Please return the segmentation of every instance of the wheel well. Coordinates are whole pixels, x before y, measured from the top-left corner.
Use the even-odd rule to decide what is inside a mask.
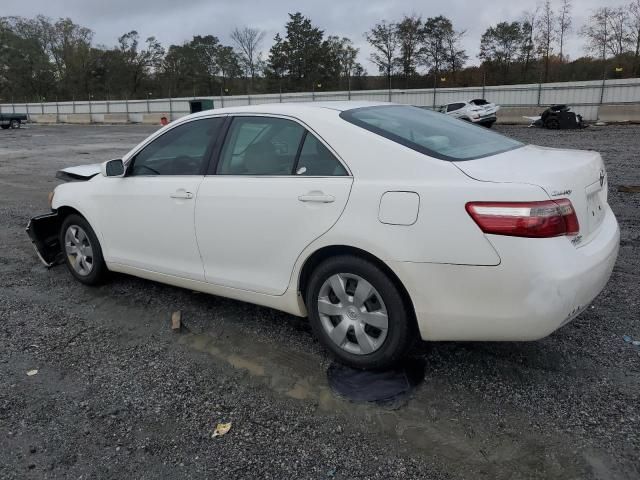
[[[72,214],[76,214],[86,219],[82,213],[72,207],[66,206],[62,206],[56,209],[57,213],[58,211],[59,221],[59,226],[61,226],[64,221],[68,216]]]
[[[408,292],[393,270],[381,260],[377,257],[366,251],[355,247],[340,245],[334,245],[321,248],[312,254],[305,262],[301,271],[298,284],[302,299],[306,307],[306,300],[305,295],[308,282],[314,269],[323,261],[328,258],[340,255],[353,255],[367,260],[374,264],[387,274],[400,293],[407,309],[411,316],[417,329],[417,322],[413,303]]]

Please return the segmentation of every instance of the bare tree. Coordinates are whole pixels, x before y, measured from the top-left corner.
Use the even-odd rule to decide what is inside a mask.
[[[527,11],[523,12],[520,22],[522,37],[520,49],[520,60],[522,64],[522,80],[526,83],[528,73],[532,62],[535,58],[534,30],[537,20],[537,16],[539,10],[537,6],[535,10]]]
[[[541,13],[536,23],[537,33],[536,38],[539,52],[543,58],[544,62],[544,82],[548,80],[550,57],[553,47],[553,43],[555,39],[555,15],[551,6],[550,0],[546,0],[542,7]]]
[[[351,90],[351,78],[355,69],[359,65],[356,60],[359,49],[354,47],[352,42],[349,38],[343,37],[341,41],[341,47],[338,56],[342,75],[347,78],[348,90]]]
[[[395,24],[384,21],[375,25],[370,31],[365,33],[365,37],[374,49],[370,57],[371,61],[378,66],[380,72],[386,73],[389,89],[391,88],[391,77],[394,70],[394,66],[396,58],[396,53],[399,45],[396,28]]]
[[[466,30],[461,31],[453,31],[448,35],[446,36],[445,41],[447,50],[446,63],[451,74],[452,80],[455,82],[458,73],[464,66],[469,57],[464,49],[462,48],[460,43],[462,39],[466,34]]]
[[[609,7],[602,7],[593,11],[592,15],[589,17],[589,21],[583,27],[579,33],[587,39],[586,51],[599,55],[602,60],[606,59],[610,41],[609,20],[613,10]]]
[[[561,63],[564,61],[564,43],[566,35],[570,31],[572,23],[571,12],[572,5],[571,4],[571,0],[562,0],[559,13],[557,18],[558,26],[559,54]]]
[[[640,0],[634,0],[629,5],[629,27],[633,45],[634,43],[635,71],[636,74],[640,74]]]
[[[609,21],[610,41],[608,45],[609,50],[614,57],[626,52],[631,40],[631,36],[629,30],[629,13],[626,8],[622,7],[611,9],[611,12],[607,20]]]
[[[259,68],[262,63],[261,54],[259,50],[265,35],[264,31],[246,26],[241,28],[236,27],[231,33],[231,38],[238,50],[241,62],[244,67],[248,77],[250,77],[250,90],[253,90],[253,83]]]

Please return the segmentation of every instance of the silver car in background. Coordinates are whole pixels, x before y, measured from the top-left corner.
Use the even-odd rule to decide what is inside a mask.
[[[440,112],[469,122],[479,124],[490,128],[497,120],[496,114],[501,107],[484,99],[474,99],[464,102],[455,102],[443,105],[439,109]]]

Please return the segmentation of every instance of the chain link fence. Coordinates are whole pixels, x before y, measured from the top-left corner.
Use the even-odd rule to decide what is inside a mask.
[[[201,96],[196,98],[213,100],[213,109],[228,107],[270,103],[330,101],[386,101],[434,108],[444,104],[478,98],[484,98],[505,108],[514,107],[544,107],[555,104],[568,104],[586,120],[596,120],[598,116],[598,107],[602,105],[623,105],[640,104],[640,78],[614,80],[516,85],[457,88],[371,90],[326,92],[320,91],[300,93],[220,96]],[[196,97],[136,100],[84,101],[0,104],[0,113],[26,113],[31,121],[66,122],[71,115],[80,123],[119,123],[153,121],[159,116],[165,116],[171,121],[190,113],[189,101]]]

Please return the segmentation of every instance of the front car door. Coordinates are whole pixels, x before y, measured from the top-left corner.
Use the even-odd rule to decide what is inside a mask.
[[[307,245],[331,228],[340,216],[346,204],[352,184],[352,178],[345,167],[319,138],[295,120],[269,116],[237,116],[232,119],[215,170],[205,177],[198,192],[195,215],[197,238],[204,265],[206,281],[215,284],[272,295],[282,295],[286,290],[297,258]]]
[[[194,221],[195,197],[206,172],[216,139],[224,123],[224,116],[190,121],[177,126],[152,141],[134,155],[128,163],[126,175],[121,178],[108,178],[100,183],[96,195],[102,197],[99,202],[104,206],[99,213],[102,229],[105,259],[109,262],[150,271],[204,281],[204,273],[195,236]]]

